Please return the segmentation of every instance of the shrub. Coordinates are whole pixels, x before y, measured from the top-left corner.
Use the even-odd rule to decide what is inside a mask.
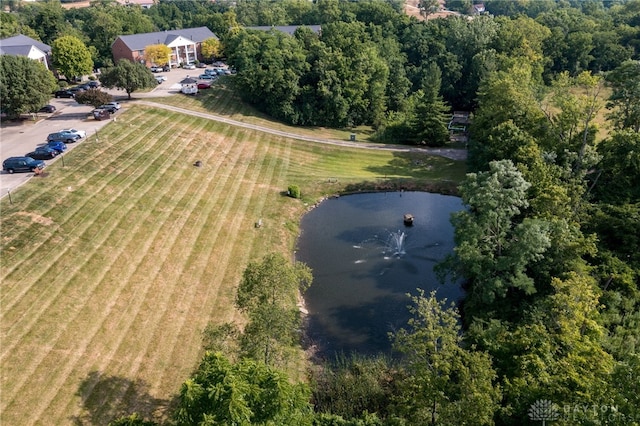
[[[301,192],[299,186],[295,185],[290,185],[289,184],[287,193],[290,197],[298,199],[301,198]]]

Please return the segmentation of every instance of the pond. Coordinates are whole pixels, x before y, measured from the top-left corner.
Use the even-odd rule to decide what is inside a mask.
[[[391,349],[389,333],[406,326],[410,301],[407,292],[415,296],[417,287],[423,289],[427,295],[435,289],[438,298],[456,302],[462,298],[464,290],[456,283],[439,284],[432,268],[453,251],[453,227],[450,223],[450,213],[463,209],[462,202],[458,197],[421,192],[388,192],[357,194],[328,199],[304,216],[301,225],[302,231],[297,244],[296,259],[305,263],[313,270],[314,282],[305,295],[305,307],[308,312],[306,329],[307,339],[319,355],[332,357],[336,352],[366,354],[389,353]],[[403,217],[407,212],[414,216],[413,226],[404,226]]]

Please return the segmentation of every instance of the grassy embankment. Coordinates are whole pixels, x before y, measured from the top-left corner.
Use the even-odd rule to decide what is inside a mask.
[[[6,197],[2,200],[2,248],[0,308],[1,345],[0,424],[105,424],[115,416],[135,411],[158,420],[201,356],[201,333],[208,322],[242,321],[233,308],[234,292],[246,263],[271,251],[291,252],[298,230],[298,220],[309,205],[350,185],[363,188],[362,181],[384,186],[395,180],[421,188],[442,181],[457,182],[464,174],[464,164],[438,157],[352,149],[309,143],[229,126],[186,115],[130,104],[115,121],[65,155],[65,168],[60,161],[47,168],[45,177],[35,178],[12,194],[13,205]],[[239,120],[246,109],[233,102],[224,105],[225,96],[212,93],[188,102],[213,102]],[[301,202],[282,195],[290,183],[300,185],[305,197]],[[167,98],[186,106],[184,97]],[[253,227],[258,218],[264,222],[260,229]],[[248,113],[246,120],[258,119]],[[202,167],[192,165],[200,159]]]

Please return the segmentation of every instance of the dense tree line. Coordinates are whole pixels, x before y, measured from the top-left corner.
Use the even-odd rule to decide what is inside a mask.
[[[246,1],[162,1],[147,11],[99,0],[92,8],[64,11],[57,2],[11,5],[17,14],[2,14],[2,35],[21,32],[50,44],[69,35],[85,43],[96,66],[110,66],[110,43],[120,34],[206,25],[222,39],[223,52],[238,71],[233,83],[244,99],[280,120],[302,125],[353,126],[365,124],[375,127],[380,140],[438,145],[446,143],[446,114],[454,108],[475,111],[469,144],[469,175],[459,188],[466,209],[454,216],[456,250],[439,268],[440,275],[453,275],[464,281],[467,294],[459,315],[424,293],[412,300],[413,320],[392,337],[399,359],[344,359],[327,366],[306,385],[290,385],[284,373],[300,325],[292,296],[309,282],[309,271],[274,255],[248,266],[235,303],[249,321],[242,330],[232,324],[207,330],[207,353],[196,373],[183,385],[175,421],[184,424],[301,424],[334,425],[473,424],[521,425],[535,419],[528,410],[540,400],[558,403],[557,424],[632,424],[640,422],[640,355],[640,132],[640,1],[561,0],[517,1],[485,0],[490,15],[418,21],[400,13],[401,2],[320,0]],[[323,24],[320,35],[302,27],[292,36],[276,31],[262,32],[243,30],[242,25],[283,25],[287,24]],[[4,59],[0,84],[13,67]],[[605,138],[598,140],[598,127],[609,127]],[[143,424],[144,420],[132,415],[128,424]],[[468,1],[450,2],[463,11]],[[595,119],[606,108],[606,123]]]

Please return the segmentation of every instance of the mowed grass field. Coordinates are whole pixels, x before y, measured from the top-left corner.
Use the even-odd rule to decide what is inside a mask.
[[[46,169],[46,176],[35,178],[0,202],[2,223],[0,285],[0,425],[105,425],[116,416],[134,412],[162,421],[180,387],[202,356],[201,335],[208,322],[243,321],[233,307],[234,293],[247,262],[273,251],[292,254],[300,218],[311,205],[323,197],[364,182],[411,181],[415,187],[441,181],[456,182],[464,175],[464,163],[418,154],[343,148],[284,138],[146,106],[132,105],[114,121],[70,152]],[[305,199],[295,200],[283,195],[289,184],[300,185]],[[261,218],[262,228],[253,226]]]

